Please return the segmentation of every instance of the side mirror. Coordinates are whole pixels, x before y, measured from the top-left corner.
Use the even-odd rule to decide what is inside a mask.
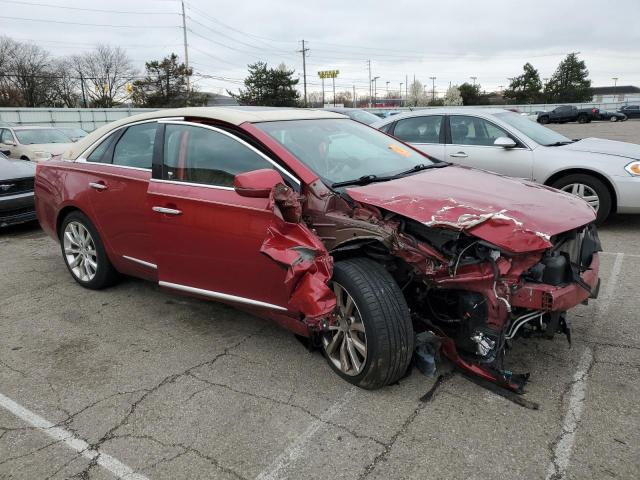
[[[494,145],[497,146],[505,148],[505,149],[512,148],[516,147],[516,143],[512,138],[506,137],[499,137],[494,141]]]
[[[280,174],[276,171],[272,169],[260,169],[239,174],[235,176],[233,183],[233,187],[238,194],[245,197],[262,198],[268,198],[273,188],[280,183],[284,183]]]

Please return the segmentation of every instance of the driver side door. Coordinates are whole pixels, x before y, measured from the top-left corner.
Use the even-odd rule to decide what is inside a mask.
[[[447,134],[446,156],[445,160],[455,163],[500,174],[519,178],[530,179],[532,175],[533,159],[532,151],[525,145],[503,128],[484,118],[470,115],[449,115],[447,119],[449,126]],[[500,137],[507,137],[513,139],[516,143],[516,147],[508,148],[494,145],[495,140]]]

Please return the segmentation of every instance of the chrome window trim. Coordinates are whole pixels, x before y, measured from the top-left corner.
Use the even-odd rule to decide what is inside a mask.
[[[114,168],[121,168],[125,169],[143,171],[150,172],[153,170],[150,168],[134,167],[130,166],[120,165],[116,165],[109,163],[93,162],[89,162],[85,160],[82,160],[84,161],[78,163],[85,163],[99,165],[104,166],[108,166]],[[79,159],[75,161],[77,162],[81,159]]]
[[[492,124],[498,128],[505,131],[516,138],[524,147],[514,147],[506,150],[527,150],[531,151],[532,149],[521,137],[514,133],[512,128],[509,128],[496,122],[495,120],[482,116],[476,114],[458,113],[453,113],[448,115],[449,119],[447,120],[450,122],[451,116],[463,116],[475,118],[484,120]],[[452,143],[444,145],[459,146],[477,147],[490,148],[499,148],[503,149],[505,148],[493,145],[484,145],[462,144],[453,143],[453,138]],[[449,123],[449,129],[451,128],[451,124]]]
[[[207,129],[224,135],[239,143],[252,151],[272,165],[283,174],[285,175],[298,186],[302,184],[296,177],[283,167],[274,161],[262,152],[243,140],[228,132],[222,129],[209,125],[181,120],[164,119],[158,121],[158,123],[191,126]],[[200,186],[204,184],[196,184]],[[180,183],[187,183],[185,182],[177,182]]]
[[[151,178],[150,181],[157,183],[163,183],[188,186],[209,188],[223,190],[231,191],[235,191],[234,187],[230,187],[214,185],[180,181],[176,180],[168,180]]]
[[[153,122],[160,123],[160,119],[161,120],[183,119],[185,117],[163,117],[161,118],[142,120],[125,124],[117,127],[107,132],[95,141],[80,154],[73,162],[86,163],[100,163],[98,162],[88,162],[87,157],[92,153],[93,149],[105,139],[109,136],[122,129],[132,126],[147,123],[151,123]],[[128,167],[131,168],[140,168],[138,167]],[[147,169],[142,170],[151,170],[151,168]]]
[[[159,286],[204,296],[219,300],[225,300],[248,305],[253,306],[267,308],[280,311],[287,311],[287,308],[272,304],[248,298],[198,288],[164,281],[159,281]]]
[[[132,257],[126,255],[122,255],[123,258],[130,261],[153,269],[157,269],[157,265],[150,262],[149,262]]]

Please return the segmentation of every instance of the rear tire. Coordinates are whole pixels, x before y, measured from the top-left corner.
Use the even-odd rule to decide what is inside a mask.
[[[62,253],[65,263],[74,280],[85,288],[94,289],[102,289],[112,285],[118,280],[118,274],[108,258],[103,244],[95,227],[85,214],[79,211],[73,211],[66,216],[61,225],[59,234]]]
[[[610,119],[611,122],[617,122],[618,120],[619,119],[615,116],[612,116]]]
[[[580,114],[577,119],[578,123],[582,124],[590,122],[587,116],[583,114]]]
[[[571,185],[584,185],[594,192],[598,197],[598,208],[596,212],[596,224],[602,224],[611,213],[612,205],[612,197],[610,192],[606,185],[598,178],[588,174],[570,174],[555,181],[552,185],[555,188],[567,191],[571,194]]]
[[[383,266],[369,259],[363,258],[355,258],[336,262],[334,266],[332,285],[338,295],[338,321],[322,337],[323,352],[331,368],[346,381],[365,389],[375,389],[397,382],[405,373],[411,361],[414,347],[414,333],[408,306],[400,288]],[[346,356],[355,354],[354,338],[360,349],[355,362]],[[348,315],[349,296],[354,303]],[[362,344],[366,347],[363,361]],[[344,352],[345,358],[343,362],[340,352]]]
[[[541,117],[538,120],[539,123],[544,125],[549,123],[549,117],[545,116]]]

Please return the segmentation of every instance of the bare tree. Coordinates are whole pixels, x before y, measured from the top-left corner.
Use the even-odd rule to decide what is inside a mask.
[[[53,94],[52,105],[72,108],[73,107],[78,107],[80,103],[80,82],[74,70],[72,58],[61,58],[54,61],[52,67],[52,74],[54,75],[55,81],[52,86]]]
[[[52,62],[49,52],[34,44],[17,42],[10,40],[6,43],[3,38],[3,47],[4,53],[0,54],[3,58],[2,71],[8,91],[11,95],[18,95],[14,100],[17,105],[31,107],[46,106],[49,102],[55,80],[50,69]]]
[[[75,76],[81,77],[84,82],[86,95],[92,106],[109,108],[126,100],[129,96],[127,85],[131,83],[136,76],[136,72],[123,48],[104,45],[99,45],[93,51],[80,55],[74,56],[72,60]]]

